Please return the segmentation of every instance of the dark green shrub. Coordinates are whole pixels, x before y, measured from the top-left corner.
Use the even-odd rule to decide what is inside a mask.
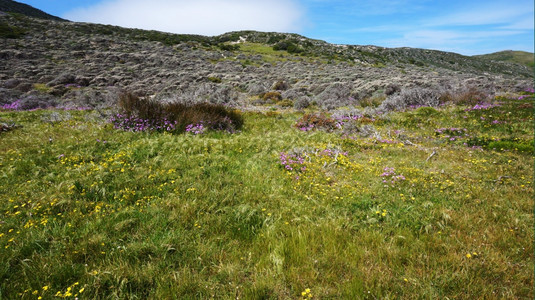
[[[274,44],[280,42],[280,41],[285,39],[285,36],[283,35],[274,35],[270,37],[267,42],[269,44]]]
[[[290,43],[287,48],[287,52],[292,53],[302,53],[304,50],[299,46],[292,43]]]
[[[134,39],[139,40],[160,42],[167,46],[171,46],[186,42],[194,42],[209,46],[211,45],[210,38],[208,37],[197,35],[179,34],[175,34],[167,33],[156,31],[148,31],[136,29],[126,29],[113,26],[106,25],[106,26],[101,25],[97,28],[99,33],[107,35],[112,35],[118,32],[129,33],[133,35]]]
[[[300,53],[304,51],[300,46],[293,43],[294,42],[286,41],[281,41],[273,46],[273,50],[278,51],[286,50],[287,52],[292,53]]]
[[[15,39],[19,38],[25,35],[26,31],[22,28],[9,26],[8,24],[4,22],[0,22],[0,38],[4,38]]]
[[[240,49],[240,46],[236,44],[235,45],[225,44],[221,44],[223,43],[219,44],[216,46],[222,50],[227,51],[236,51]]]

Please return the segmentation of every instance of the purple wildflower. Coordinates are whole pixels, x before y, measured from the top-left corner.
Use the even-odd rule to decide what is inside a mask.
[[[484,103],[479,103],[481,104],[476,104],[476,105],[470,108],[465,109],[466,112],[477,110],[487,110],[494,107],[498,107],[502,105],[498,104]]]
[[[20,99],[10,104],[5,104],[0,107],[1,109],[8,110],[19,110],[21,105],[21,101]]]
[[[203,124],[203,122],[199,122],[201,123],[194,124],[190,124],[186,126],[186,132],[191,133],[195,135],[203,134],[206,130],[206,128]]]

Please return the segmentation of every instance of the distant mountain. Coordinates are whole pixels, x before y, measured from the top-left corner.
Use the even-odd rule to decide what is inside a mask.
[[[393,66],[431,67],[447,69],[458,72],[485,72],[499,74],[521,75],[531,77],[534,71],[523,66],[511,65],[509,61],[481,59],[477,57],[465,56],[457,53],[425,49],[404,47],[396,48],[388,48],[370,45],[343,45],[331,44],[321,40],[312,39],[296,34],[268,32],[244,31],[227,33],[211,38],[212,42],[222,42],[239,43],[243,41],[258,43],[270,46],[277,50],[284,50],[295,55],[314,57],[319,57],[333,61],[341,61],[365,64],[377,67]]]
[[[36,18],[52,20],[61,21],[67,21],[60,18],[46,13],[29,5],[10,0],[0,0],[0,12],[7,12],[16,13]]]
[[[534,53],[519,51],[505,50],[507,51],[502,51],[494,53],[482,55],[475,56],[483,59],[497,61],[510,62],[525,65],[532,68],[535,66],[534,61]]]

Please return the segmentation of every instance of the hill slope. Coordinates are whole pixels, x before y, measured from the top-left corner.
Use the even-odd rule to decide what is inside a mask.
[[[387,48],[375,46],[345,45],[330,44],[325,41],[310,39],[297,34],[256,32],[252,31],[241,31],[228,33],[215,37],[214,40],[237,42],[245,40],[281,48],[300,55],[309,55],[322,57],[330,59],[361,63],[378,66],[389,65],[406,65],[438,67],[461,72],[487,72],[509,74],[515,73],[531,77],[532,72],[528,68],[516,67],[502,63],[506,61],[497,61],[489,62],[489,60],[476,57],[464,56],[456,53],[433,50],[403,47],[399,48]]]
[[[64,22],[20,16],[0,16],[0,25],[21,33],[3,41],[0,57],[6,62],[0,66],[0,104],[9,103],[19,99],[39,100],[42,105],[65,105],[69,103],[80,105],[95,105],[116,97],[117,90],[123,90],[164,100],[207,101],[243,106],[271,103],[278,98],[287,99],[292,103],[314,103],[325,109],[354,105],[371,98],[383,99],[393,93],[418,87],[451,90],[476,88],[491,93],[519,90],[531,85],[533,73],[529,67],[505,62],[493,61],[446,52],[407,48],[386,48],[371,46],[335,45],[294,34],[247,31],[233,32],[213,37],[175,34],[88,23]],[[274,100],[263,97],[266,92],[279,93]]]
[[[527,52],[523,51],[517,51],[507,50],[489,54],[474,56],[483,59],[497,61],[501,61],[522,64],[532,68],[535,66],[534,61],[534,53]]]
[[[46,13],[29,5],[10,0],[0,0],[0,12],[7,12],[16,13],[32,17],[60,21],[65,21],[65,20],[55,16]]]

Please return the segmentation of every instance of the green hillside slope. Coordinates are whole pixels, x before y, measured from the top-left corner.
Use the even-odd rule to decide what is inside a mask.
[[[520,64],[525,65],[529,67],[534,67],[534,53],[527,52],[523,51],[517,51],[507,50],[489,54],[475,56],[477,57],[490,60],[498,61],[511,62]]]

